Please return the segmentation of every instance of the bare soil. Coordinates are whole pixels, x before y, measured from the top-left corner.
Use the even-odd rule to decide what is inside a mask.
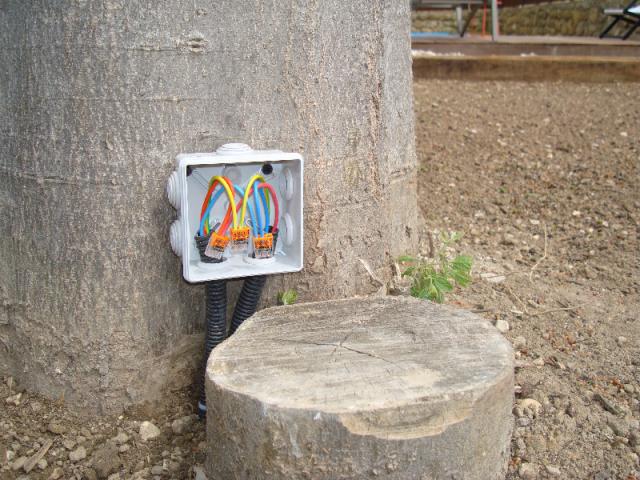
[[[511,329],[505,333],[517,350],[515,429],[508,478],[617,479],[632,480],[640,478],[638,459],[640,452],[640,335],[639,214],[640,117],[636,85],[537,84],[442,81],[418,81],[415,86],[419,171],[419,201],[424,220],[422,254],[430,254],[430,238],[445,230],[465,233],[460,248],[474,257],[474,281],[470,287],[447,297],[448,302],[477,312],[493,322],[506,321]],[[86,418],[66,407],[63,398],[53,402],[26,391],[7,377],[0,385],[0,479],[183,479],[196,477],[196,466],[204,462],[205,439],[203,423],[193,419],[195,396],[191,391],[168,393],[161,406],[133,408],[116,417]],[[41,462],[27,473],[18,460],[32,458],[52,441]],[[157,437],[144,441],[140,435],[141,423],[149,420],[161,431]]]
[[[5,379],[0,389],[0,479],[42,480],[47,479],[81,479],[90,480],[107,478],[111,480],[171,479],[180,480],[196,478],[197,468],[205,462],[205,440],[204,423],[197,419],[194,406],[197,393],[191,390],[167,393],[167,397],[156,405],[143,405],[128,409],[122,415],[110,417],[86,417],[65,406],[63,399],[51,401],[25,391],[11,379]],[[28,474],[23,468],[15,468],[17,459],[33,457],[49,441],[53,442],[44,456],[46,466],[35,466]],[[140,435],[142,422],[150,422],[158,428],[159,436],[145,440]],[[12,401],[19,392],[23,392],[17,402]]]
[[[516,347],[516,424],[508,478],[619,479],[639,479],[640,361],[640,252],[639,248],[640,192],[640,117],[636,85],[435,81],[417,81],[415,87],[417,149],[419,157],[419,207],[424,217],[425,239],[441,231],[464,232],[460,248],[475,258],[473,285],[455,294],[447,301],[474,310],[493,322],[504,320],[511,326],[506,335]],[[422,254],[429,255],[429,241],[424,241]]]

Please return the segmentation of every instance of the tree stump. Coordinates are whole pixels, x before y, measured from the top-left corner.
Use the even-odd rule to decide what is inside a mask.
[[[488,480],[505,478],[512,427],[513,375],[513,353],[510,345],[488,322],[471,313],[410,298],[382,297],[331,301],[265,309],[246,321],[235,335],[215,349],[209,359],[207,370],[208,419],[208,479],[403,479],[469,479]]]

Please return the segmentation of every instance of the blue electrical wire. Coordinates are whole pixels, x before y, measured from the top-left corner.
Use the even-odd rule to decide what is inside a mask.
[[[263,231],[263,235],[269,232],[268,231],[270,221],[270,217],[269,204],[267,201],[265,190],[264,188],[259,188],[263,205],[265,216],[265,223]]]
[[[255,218],[257,222],[258,230],[258,236],[261,236],[263,231],[262,222],[260,217],[260,213],[259,209],[258,202],[261,198],[258,189],[258,183],[256,180],[253,184],[253,196],[254,206],[257,214]]]
[[[225,191],[223,187],[220,184],[219,187],[214,195],[210,199],[209,203],[201,220],[199,228],[199,234],[202,236],[204,233],[204,228],[205,222],[208,217],[211,210],[218,199]]]

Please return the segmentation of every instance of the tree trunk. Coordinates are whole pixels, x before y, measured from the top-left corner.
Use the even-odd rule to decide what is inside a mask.
[[[277,148],[302,152],[306,160],[305,195],[305,269],[302,273],[269,278],[263,304],[274,304],[277,290],[296,288],[302,301],[384,292],[393,256],[414,248],[416,207],[408,1],[270,1],[204,0],[192,3],[107,0],[32,2],[9,0],[0,3],[0,233],[0,371],[14,373],[25,386],[91,409],[118,410],[128,403],[155,398],[167,384],[186,377],[182,369],[196,364],[203,318],[204,290],[181,280],[180,263],[168,246],[168,229],[175,213],[165,198],[164,185],[178,152],[211,151],[226,141],[244,142],[256,149]]]

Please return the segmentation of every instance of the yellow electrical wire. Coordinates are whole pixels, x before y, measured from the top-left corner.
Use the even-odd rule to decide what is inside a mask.
[[[222,185],[226,192],[229,200],[233,217],[233,227],[237,228],[238,223],[237,218],[236,206],[233,192],[224,177],[218,176],[214,176],[211,180],[211,182],[216,181],[216,180]],[[243,219],[244,217],[244,204],[243,206]]]
[[[243,225],[245,224],[245,218],[247,201],[254,182],[258,180],[265,182],[265,180],[263,176],[259,174],[252,176],[245,189],[243,200],[241,215],[240,224]],[[259,216],[259,211],[255,213]]]

